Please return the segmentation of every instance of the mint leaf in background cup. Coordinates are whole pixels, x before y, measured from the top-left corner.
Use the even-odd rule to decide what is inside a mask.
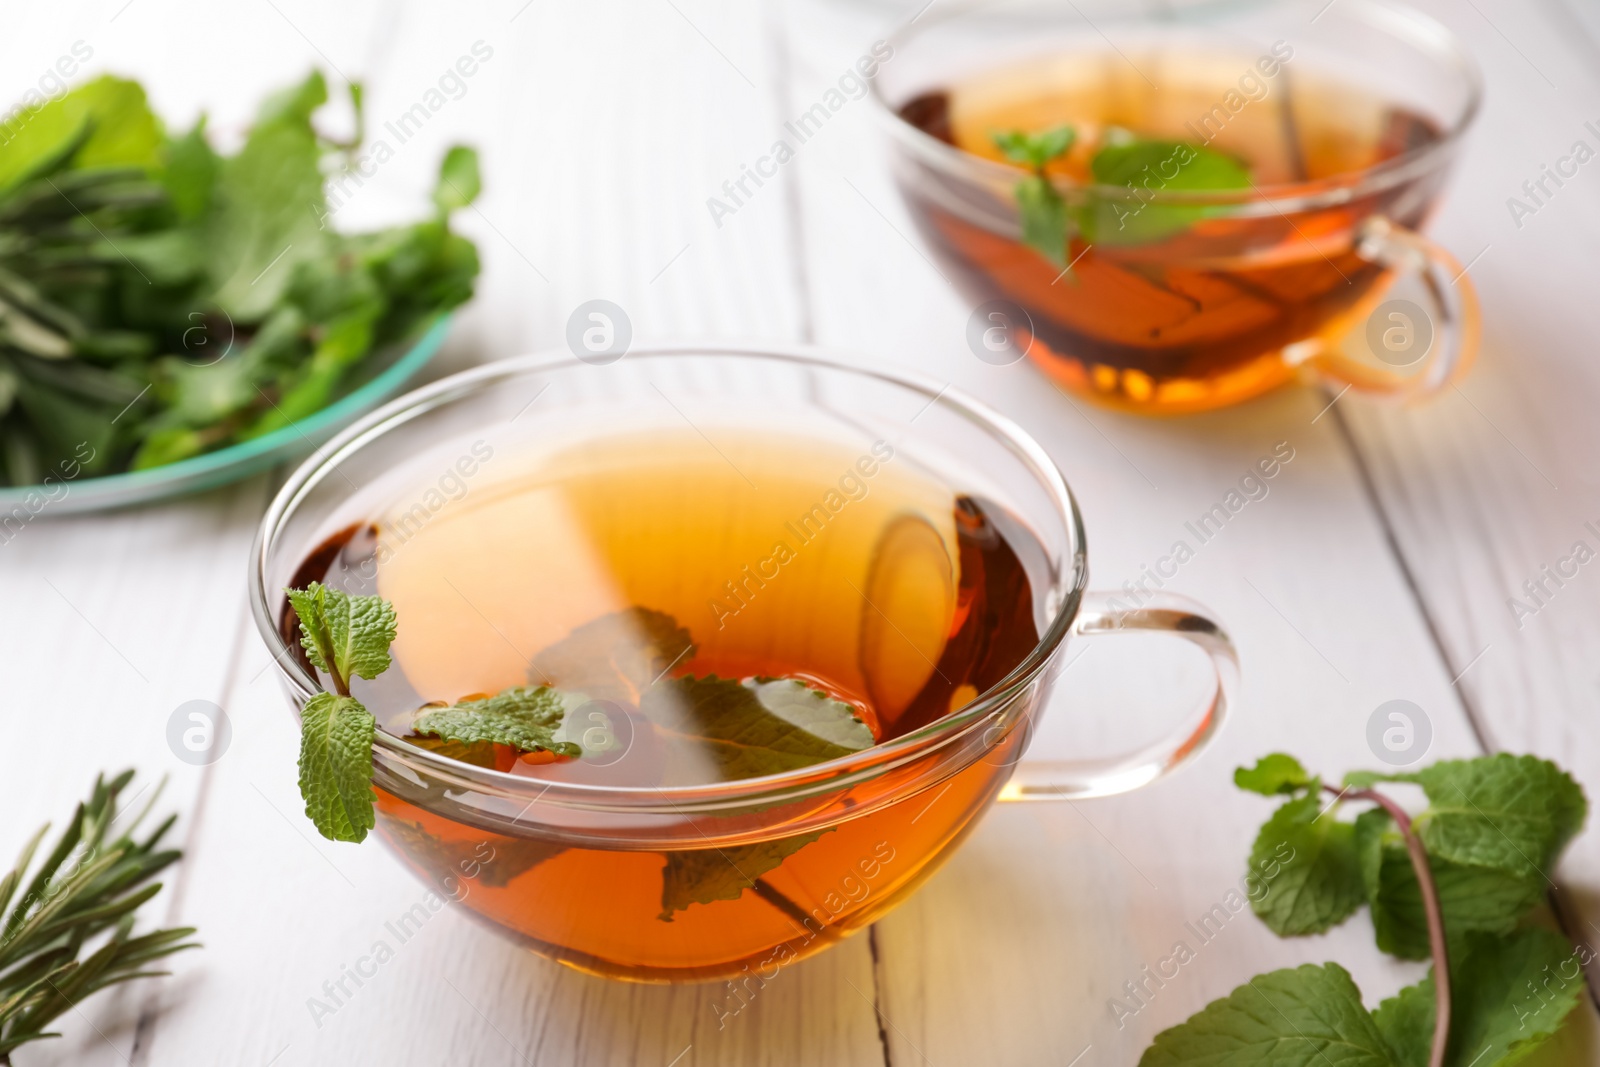
[[[1244,190],[1252,184],[1248,167],[1240,160],[1216,150],[1177,141],[1134,139],[1101,148],[1092,159],[1091,172],[1099,185],[1125,187],[1131,196],[1114,201],[1090,197],[1080,213],[1080,226],[1088,242],[1132,244],[1158,241],[1184,230],[1203,218],[1223,213],[1219,208],[1205,205],[1185,206],[1156,198],[1161,192],[1203,192]]]

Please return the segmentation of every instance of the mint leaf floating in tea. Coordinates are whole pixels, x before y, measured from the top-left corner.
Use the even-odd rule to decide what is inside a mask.
[[[1021,221],[1024,243],[1039,252],[1059,267],[1068,268],[1067,244],[1072,228],[1068,206],[1046,174],[1047,164],[1069,152],[1076,139],[1076,131],[1071,125],[1066,125],[1034,134],[1019,130],[992,133],[993,141],[1007,159],[1031,170],[1030,176],[1019,181],[1013,190]]]
[[[782,864],[784,860],[830,831],[825,830],[742,846],[670,852],[663,870],[662,911],[658,918],[670,923],[674,913],[685,909],[691,904],[707,904],[738,899],[746,889],[757,888],[761,877]],[[800,909],[785,899],[780,906],[787,911]]]
[[[635,607],[600,617],[574,630],[568,637],[534,655],[528,674],[531,682],[553,686],[567,692],[580,692],[593,700],[638,706],[643,693],[673,669],[691,661],[695,650],[689,631],[678,624],[671,615],[645,608]]]
[[[392,605],[378,596],[353,596],[313,581],[303,590],[286,590],[301,633],[301,643],[311,664],[331,677],[334,691],[315,694],[301,711],[302,735],[299,765],[299,783],[307,814],[319,831],[330,840],[361,842],[376,823],[372,790],[372,750],[377,728],[375,717],[349,693],[351,677],[374,678],[391,665],[390,646],[396,635],[396,620]]]
[[[413,733],[404,738],[408,743],[435,753],[446,758],[490,769],[500,769],[501,762],[495,745],[488,741],[467,743]]]
[[[1182,1024],[1161,1032],[1139,1062],[1140,1067],[1181,1067],[1208,1064],[1270,1065],[1293,1064],[1314,1067],[1332,1052],[1339,1067],[1395,1067],[1389,1044],[1363,1005],[1360,993],[1349,973],[1335,963],[1320,966],[1308,965],[1259,975],[1227,997],[1213,1002]]]
[[[751,678],[743,680],[690,676],[658,684],[646,692],[640,709],[665,735],[676,757],[668,774],[686,781],[702,781],[707,767],[724,780],[747,778],[797,769],[867,749],[876,739],[850,706],[796,679]],[[760,878],[827,830],[740,846],[669,852],[663,870],[662,921],[692,904],[738,899],[747,888],[763,892],[787,910],[799,910],[760,882]]]
[[[490,888],[504,887],[514,878],[567,850],[564,845],[534,839],[486,835],[475,840],[446,841],[430,833],[421,823],[396,819],[386,821],[383,832],[399,843],[401,854],[422,868],[424,876],[452,895],[456,893],[450,881],[466,878]]]
[[[1154,241],[1173,235],[1215,212],[1212,206],[1161,202],[1162,193],[1224,191],[1248,188],[1251,182],[1249,169],[1234,157],[1212,149],[1183,142],[1136,138],[1109,144],[1096,151],[1089,168],[1097,185],[1127,187],[1129,197],[1099,196],[1087,202],[1081,212],[1080,225],[1085,238],[1094,243],[1133,244]]]
[[[99,990],[134,979],[167,974],[149,967],[157,960],[199,946],[189,939],[196,931],[186,926],[133,935],[137,909],[160,891],[161,884],[150,880],[181,857],[179,850],[158,847],[177,817],[171,815],[142,839],[134,837],[154,798],[112,837],[112,828],[124,814],[118,804],[135,773],[130,769],[110,780],[98,775],[88,800],[79,804],[64,831],[36,868],[33,859],[49,828],[42,826],[23,848],[14,868],[0,879],[0,911],[9,908],[0,931],[0,1063],[9,1064],[12,1051],[29,1042],[59,1035],[46,1031],[53,1021]]]
[[[566,708],[562,694],[552,688],[523,686],[508,689],[494,696],[462,702],[448,707],[425,710],[413,723],[413,731],[469,745],[485,742],[509,746],[524,752],[548,751],[561,756],[576,757],[582,755],[581,746],[568,741],[555,741],[553,735],[560,727]]]
[[[669,734],[690,742],[687,754],[709,759],[722,779],[731,780],[779,773],[846,756],[872,746],[875,737],[850,706],[792,679],[725,679],[713,675],[702,678],[683,677],[659,684],[646,692],[640,706],[644,715]]]

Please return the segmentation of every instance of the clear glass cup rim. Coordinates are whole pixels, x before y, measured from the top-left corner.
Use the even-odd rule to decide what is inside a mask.
[[[1069,541],[1049,597],[1059,607],[1035,647],[1009,674],[958,711],[896,739],[841,758],[782,773],[727,782],[687,786],[617,786],[553,781],[482,768],[435,754],[379,729],[374,747],[379,755],[454,786],[513,800],[530,800],[578,809],[681,815],[686,811],[780,804],[866,781],[932,753],[987,726],[1038,680],[1072,629],[1087,583],[1086,544],[1081,512],[1062,473],[1040,444],[1009,418],[943,381],[813,346],[686,341],[655,344],[628,350],[626,360],[704,357],[770,361],[872,379],[925,397],[929,406],[942,405],[990,436],[1020,461],[1048,497]],[[592,367],[560,349],[491,362],[441,379],[399,397],[347,427],[298,467],[276,494],[259,525],[251,552],[249,591],[253,618],[281,679],[303,700],[322,690],[281,638],[276,613],[282,598],[266,586],[279,534],[303,495],[336,469],[342,458],[369,445],[416,416],[528,374]]]
[[[1437,140],[1366,168],[1309,181],[1258,185],[1245,190],[1202,191],[1148,190],[1138,193],[1124,185],[1084,184],[1053,178],[1052,183],[1068,201],[1091,197],[1110,201],[1244,207],[1243,214],[1275,214],[1285,211],[1308,210],[1346,202],[1412,179],[1447,164],[1480,110],[1484,84],[1480,69],[1459,36],[1430,15],[1408,5],[1387,0],[1339,0],[1340,17],[1359,17],[1381,32],[1400,37],[1446,61],[1461,81],[1467,93],[1459,112]],[[880,78],[871,78],[869,95],[879,122],[900,143],[928,163],[952,174],[1014,182],[1030,173],[1023,167],[978,156],[942,141],[905,120],[883,94]],[[915,21],[900,27],[886,42],[896,53],[929,28],[979,11],[982,6],[951,9],[919,25]],[[1266,5],[1270,0],[1197,5],[1194,10],[1223,10]],[[1129,19],[1163,25],[1141,12]]]

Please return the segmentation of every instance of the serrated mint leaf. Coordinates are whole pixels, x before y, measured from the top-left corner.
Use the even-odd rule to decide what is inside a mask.
[[[1067,245],[1071,218],[1067,205],[1046,176],[1035,175],[1018,182],[1013,191],[1022,227],[1023,243],[1039,252],[1058,267],[1066,267],[1068,263]]]
[[[688,756],[709,759],[724,780],[748,778],[797,769],[844,756],[871,746],[875,742],[869,728],[856,716],[853,708],[791,679],[724,679],[713,675],[702,678],[687,676],[659,684],[646,692],[640,706],[642,713],[669,735],[692,742]]]
[[[1089,242],[1113,244],[1134,244],[1164,239],[1217,212],[1211,205],[1186,205],[1148,199],[1172,192],[1226,191],[1247,188],[1250,184],[1249,170],[1242,162],[1224,153],[1183,142],[1135,139],[1102,147],[1090,162],[1095,181],[1102,185],[1127,187],[1132,199],[1100,198],[1086,206],[1080,226]]]
[[[1375,1023],[1386,1039],[1394,1055],[1397,1067],[1428,1067],[1432,1045],[1435,1014],[1435,991],[1430,967],[1429,975],[1420,982],[1403,988],[1394,996],[1383,1001],[1373,1013]]]
[[[1388,1045],[1361,1000],[1360,993],[1349,974],[1335,963],[1309,965],[1261,974],[1223,999],[1215,1001],[1183,1023],[1160,1033],[1138,1063],[1144,1067],[1395,1067]]]
[[[1219,151],[1182,142],[1136,138],[1100,148],[1091,161],[1091,170],[1097,182],[1107,185],[1132,185],[1141,188],[1148,179],[1153,190],[1184,191],[1209,191],[1239,189],[1249,186],[1249,170],[1240,160]]]
[[[494,743],[487,741],[469,743],[432,736],[412,734],[402,738],[409,743],[435,753],[446,758],[490,769],[496,769],[499,764]]]
[[[1378,948],[1404,959],[1426,959],[1430,954],[1430,945],[1420,886],[1403,841],[1384,811],[1365,812],[1359,820],[1358,847]],[[1430,854],[1429,865],[1438,894],[1445,930],[1453,944],[1470,932],[1509,933],[1541,901],[1545,883],[1538,875],[1518,875],[1503,869],[1462,865]]]
[[[333,641],[330,627],[326,615],[326,588],[317,582],[311,582],[305,590],[285,589],[286,593],[297,619],[301,644],[311,664],[325,673],[331,673],[333,660]]]
[[[303,645],[312,664],[322,671],[334,675],[345,684],[355,675],[371,680],[391,665],[390,647],[398,631],[393,606],[379,596],[354,596],[314,581],[303,590],[287,590],[291,605],[299,621]]]
[[[1237,768],[1234,773],[1234,783],[1239,788],[1268,796],[1293,793],[1317,786],[1320,780],[1309,774],[1294,757],[1280,753],[1273,753],[1261,758],[1253,768]]]
[[[374,801],[371,787],[372,749],[376,731],[376,719],[354,698],[319,692],[308,701],[302,712],[302,737],[299,764],[299,783],[307,814],[322,835],[332,840],[360,842],[374,825]]]
[[[478,879],[482,885],[496,888],[506,886],[512,879],[565,852],[567,847],[558,843],[533,839],[515,838],[497,838],[492,843],[493,855],[483,862]]]
[[[1506,932],[1542,900],[1544,883],[1493,869],[1469,867],[1430,857],[1430,866],[1438,895],[1445,929],[1452,942],[1469,931]],[[1380,891],[1370,902],[1378,948],[1402,958],[1426,959],[1431,952],[1420,889],[1404,845],[1388,844],[1384,847]]]
[[[1355,820],[1355,838],[1354,845],[1365,891],[1370,901],[1378,889],[1383,862],[1383,847],[1385,838],[1392,828],[1392,820],[1386,811],[1381,808],[1374,808],[1361,813]]]
[[[1003,131],[992,134],[993,141],[1007,159],[1032,171],[1030,176],[1019,181],[1013,191],[1021,225],[1023,243],[1037,251],[1059,267],[1068,267],[1067,246],[1073,221],[1068,206],[1044,171],[1049,163],[1069,151],[1077,136],[1072,126],[1062,126],[1035,134],[1020,130]]]
[[[1471,760],[1442,761],[1406,777],[1422,785],[1431,807],[1415,820],[1416,830],[1430,854],[1467,865],[1493,867],[1528,876],[1547,876],[1564,846],[1575,836],[1586,818],[1587,803],[1580,785],[1551,762],[1534,757],[1503,754]]]
[[[1265,892],[1251,903],[1254,912],[1270,929],[1284,937],[1324,932],[1349,917],[1363,903],[1366,894],[1357,860],[1354,826],[1337,820],[1332,809],[1323,814],[1320,795],[1311,794],[1286,801],[1263,826],[1251,850],[1250,871],[1261,872]]]
[[[637,607],[603,616],[574,630],[568,637],[536,654],[530,664],[529,681],[587,695],[590,699],[637,706],[644,691],[675,669],[691,661],[695,650],[689,631],[680,626],[669,614]]]
[[[314,74],[303,86],[278,94],[266,103],[239,153],[220,162],[212,209],[206,217],[205,248],[213,300],[239,325],[260,323],[281,302],[297,265],[326,256],[332,237],[321,221],[327,210],[320,164],[323,153],[310,122],[310,113],[327,99],[320,77]]]
[[[1382,772],[1356,770],[1348,772],[1343,779],[1344,787],[1352,789],[1366,789],[1383,782],[1396,780],[1393,774]]]
[[[858,716],[852,707],[801,681],[789,678],[756,678],[744,680],[741,685],[754,694],[764,710],[807,734],[850,751],[858,751],[872,746],[876,742],[870,729]]]
[[[1505,1067],[1522,1061],[1555,1032],[1585,993],[1584,977],[1573,947],[1562,935],[1540,928],[1527,928],[1506,936],[1471,935],[1459,961],[1452,960],[1452,1003],[1451,1054],[1445,1062],[1452,1067],[1493,1064]]]
[[[390,647],[397,634],[396,616],[389,602],[378,596],[350,596],[336,590],[328,590],[329,620],[331,624],[335,659],[343,676],[347,679],[354,675],[371,680],[388,668],[391,662]]]
[[[562,694],[551,687],[512,687],[488,698],[462,702],[448,707],[427,709],[414,720],[412,728],[415,732],[469,745],[482,742],[507,745],[525,752],[547,751],[566,756],[582,755],[580,746],[571,742],[554,740],[553,735],[560,726],[567,706]]]
[[[1523,1061],[1555,1033],[1586,990],[1577,954],[1566,938],[1543,928],[1525,928],[1506,935],[1469,934],[1451,955],[1451,1030],[1445,1067],[1506,1067]],[[1432,968],[1427,978],[1383,1002],[1374,1013],[1374,1020],[1389,1042],[1400,1067],[1427,1067],[1436,1010]]]
[[[695,903],[704,904],[737,899],[763,875],[774,869],[792,855],[830,831],[825,830],[745,846],[669,852],[663,871],[662,910],[658,918],[670,922],[674,913]]]
[[[467,878],[491,888],[505,887],[515,877],[566,851],[565,846],[552,842],[490,834],[468,841],[446,841],[428,831],[420,822],[385,819],[380,831],[393,839],[394,844],[424,876],[450,893],[455,893],[454,880]]]
[[[1039,171],[1050,162],[1066,153],[1076,141],[1076,132],[1073,126],[1064,125],[1034,134],[1021,130],[997,131],[991,135],[994,143],[1009,161]]]

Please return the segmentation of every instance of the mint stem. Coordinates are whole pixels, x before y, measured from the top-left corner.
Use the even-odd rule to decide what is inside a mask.
[[[1324,789],[1343,799],[1350,798],[1375,802],[1390,815],[1401,833],[1419,884],[1427,923],[1434,973],[1436,1015],[1428,1067],[1444,1067],[1450,1026],[1451,1004],[1448,952],[1438,894],[1425,849],[1413,830],[1411,818],[1405,810],[1385,795],[1370,789],[1350,789],[1324,784]]]

